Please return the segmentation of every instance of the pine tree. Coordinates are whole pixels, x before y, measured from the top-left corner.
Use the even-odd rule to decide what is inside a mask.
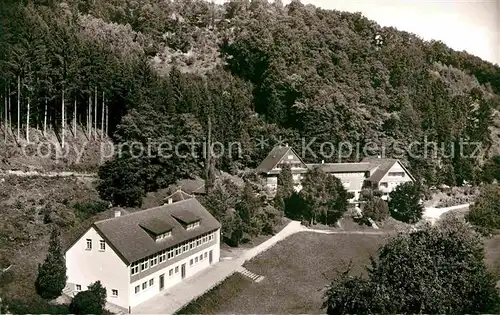
[[[288,200],[292,195],[294,191],[293,174],[292,176],[291,168],[289,164],[284,164],[280,173],[277,180],[278,182],[276,195],[274,201],[275,208],[285,213],[285,206]]]
[[[66,269],[65,260],[60,241],[60,233],[58,229],[54,229],[51,234],[48,252],[44,262],[38,266],[38,273],[35,285],[37,292],[42,298],[49,299],[55,298],[61,295],[62,291],[65,286],[67,277],[66,276]]]

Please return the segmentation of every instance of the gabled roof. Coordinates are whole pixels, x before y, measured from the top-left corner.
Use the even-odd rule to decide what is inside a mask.
[[[298,154],[291,147],[285,146],[286,147],[280,146],[275,146],[268,155],[255,170],[259,173],[269,173],[282,159],[290,151],[304,164],[305,164]]]
[[[349,173],[366,172],[371,170],[375,168],[373,164],[366,162],[359,163],[331,163],[311,164],[307,164],[308,168],[320,167],[324,172],[329,173]]]
[[[177,189],[180,189],[186,193],[191,195],[198,194],[204,194],[205,192],[205,181],[201,178],[198,177],[194,179],[187,179],[179,180],[176,184]]]
[[[399,163],[400,165],[413,181],[414,178],[404,165],[400,161],[396,159],[389,158],[367,157],[362,160],[362,162],[367,162],[371,164],[377,168],[373,174],[367,180],[373,183],[377,183],[387,174],[390,169],[395,163]]]
[[[182,201],[136,212],[126,215],[96,222],[92,225],[96,230],[110,245],[126,264],[130,264],[136,261],[158,252],[169,248],[185,241],[206,233],[219,229],[222,225],[194,198],[190,198]],[[171,231],[172,236],[160,242],[156,242],[140,225],[151,220],[155,220],[162,223],[162,229],[167,225],[172,227]],[[172,216],[187,213],[188,217],[193,216],[198,217],[201,225],[194,229],[187,230]]]
[[[171,198],[172,202],[176,202],[189,199],[192,198],[194,198],[195,197],[185,192],[179,188],[174,193],[169,196],[168,196],[163,200],[167,201]]]

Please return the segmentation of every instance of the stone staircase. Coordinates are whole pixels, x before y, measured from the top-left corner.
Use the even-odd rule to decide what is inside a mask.
[[[258,275],[248,270],[242,266],[240,267],[239,267],[237,271],[243,275],[258,283],[264,279],[266,277],[259,275]]]

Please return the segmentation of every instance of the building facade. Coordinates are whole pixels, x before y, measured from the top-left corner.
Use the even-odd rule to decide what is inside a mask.
[[[265,177],[267,188],[272,192],[276,192],[278,180],[278,177],[284,164],[290,164],[292,175],[294,183],[294,190],[299,191],[302,189],[301,182],[303,174],[309,170],[307,166],[291,147],[285,146],[278,146],[273,148],[266,158],[262,162],[257,169],[257,172]]]
[[[366,158],[362,161],[378,166],[370,172],[370,176],[366,180],[366,186],[371,188],[380,190],[382,193],[382,199],[388,200],[390,193],[398,186],[407,182],[415,182],[414,178],[404,165],[399,160],[393,159]]]
[[[162,206],[96,222],[66,250],[67,280],[66,287],[70,289],[72,295],[87,289],[89,285],[99,280],[107,291],[107,301],[111,306],[115,306],[129,312],[133,312],[133,307],[151,298],[162,291],[175,285],[218,262],[220,257],[220,224],[194,197]]]

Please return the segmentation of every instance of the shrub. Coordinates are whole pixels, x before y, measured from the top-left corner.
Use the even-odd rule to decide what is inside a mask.
[[[389,208],[387,202],[378,197],[374,197],[370,199],[363,205],[363,209],[362,211],[364,216],[378,222],[382,221],[388,217],[389,213]]]
[[[3,309],[0,309],[0,314],[6,314],[8,310],[8,312],[14,314],[69,314],[70,312],[68,306],[64,304],[60,305],[53,305],[46,301],[42,299],[36,299],[27,301],[21,300],[2,300],[1,304]]]
[[[466,219],[472,224],[482,228],[483,233],[500,228],[500,186],[492,184],[483,187],[479,195],[476,199],[473,205],[470,206],[469,212],[466,216]]]
[[[100,280],[88,286],[88,291],[83,291],[78,293],[73,299],[69,307],[69,311],[74,314],[93,314],[100,315],[105,313],[106,297],[106,289],[101,285]]]
[[[73,210],[74,208],[76,214],[80,219],[84,220],[89,218],[99,213],[106,211],[108,207],[108,203],[101,201],[90,201],[92,202],[80,203],[75,203],[73,206]]]

